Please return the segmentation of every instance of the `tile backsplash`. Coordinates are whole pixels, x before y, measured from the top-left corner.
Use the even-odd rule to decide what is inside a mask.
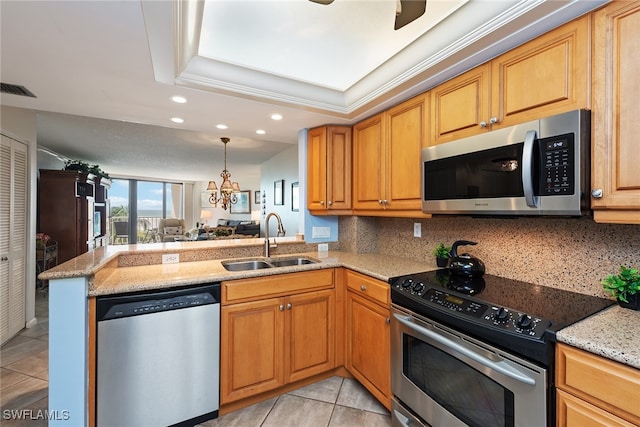
[[[383,218],[371,217],[340,217],[339,240],[341,250],[359,253],[375,252],[396,256],[403,256],[425,261],[425,269],[436,268],[433,250],[439,241],[450,245],[457,240],[471,240],[479,243],[474,246],[459,247],[459,253],[468,253],[486,263],[486,273],[597,296],[605,296],[600,281],[609,274],[616,273],[622,264],[640,269],[640,225],[596,224],[591,217],[575,218],[524,217],[516,218],[476,218],[457,216],[441,216],[429,219]],[[413,237],[413,226],[417,222],[422,224],[422,238]]]

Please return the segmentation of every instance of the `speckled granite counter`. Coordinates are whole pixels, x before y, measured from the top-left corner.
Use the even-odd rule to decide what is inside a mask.
[[[637,330],[640,323],[640,312],[622,308],[616,305],[564,329],[557,333],[557,340],[564,343],[590,352],[615,361],[640,369],[640,336]]]

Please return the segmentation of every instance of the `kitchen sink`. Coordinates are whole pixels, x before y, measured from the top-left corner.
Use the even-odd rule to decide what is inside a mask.
[[[318,261],[307,258],[301,257],[297,257],[299,258],[277,259],[269,262],[276,267],[292,266],[299,265],[303,265],[317,263]]]
[[[311,258],[303,257],[294,257],[292,258],[273,258],[271,259],[267,258],[247,260],[231,261],[223,261],[222,264],[227,271],[241,271],[256,270],[268,268],[272,268],[305,265],[320,262]]]
[[[264,261],[256,260],[249,260],[251,261],[224,262],[222,263],[225,268],[229,271],[239,271],[256,270],[274,267],[271,264]]]

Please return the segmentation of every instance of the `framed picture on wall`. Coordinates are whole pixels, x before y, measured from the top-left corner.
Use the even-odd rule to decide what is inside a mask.
[[[300,183],[296,182],[291,184],[291,210],[295,212],[299,212],[299,184]]]
[[[260,191],[254,191],[254,204],[261,204],[261,195]]]
[[[284,180],[278,180],[274,182],[274,205],[284,205]]]
[[[238,199],[237,203],[230,205],[230,213],[237,214],[246,214],[250,213],[250,199],[251,191],[241,191],[236,195]]]

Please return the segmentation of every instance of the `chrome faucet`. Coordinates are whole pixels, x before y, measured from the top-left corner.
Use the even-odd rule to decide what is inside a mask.
[[[273,216],[275,216],[278,222],[277,225],[277,237],[284,237],[286,232],[282,222],[281,218],[276,212],[272,212],[267,215],[265,222],[265,257],[269,258],[270,254],[269,231],[269,219]],[[273,247],[277,247],[274,237]]]

